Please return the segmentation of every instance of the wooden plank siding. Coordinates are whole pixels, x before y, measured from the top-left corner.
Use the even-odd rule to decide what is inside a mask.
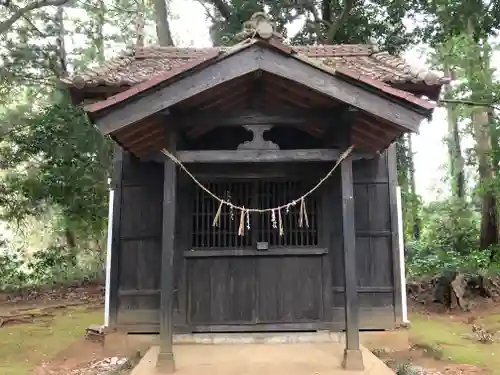
[[[112,239],[117,249],[118,281],[118,288],[112,288],[111,296],[117,300],[118,310],[116,326],[130,332],[159,332],[160,310],[161,266],[163,198],[163,182],[164,170],[163,163],[142,162],[125,152],[121,170],[120,199],[120,230]],[[176,228],[176,243],[174,257],[173,303],[173,323],[177,331],[182,330],[186,320],[184,284],[185,272],[183,252],[187,250],[186,239],[189,234],[188,230],[191,224],[190,217],[185,213],[189,208],[190,193],[183,188],[188,180],[185,175],[179,174],[177,186],[177,199],[179,203],[179,222]]]
[[[398,270],[393,270],[392,226],[398,226],[396,222],[392,223],[389,201],[390,195],[389,173],[387,159],[387,154],[391,151],[387,151],[379,157],[371,160],[361,160],[353,162],[356,239],[356,249],[358,284],[360,311],[360,329],[386,329],[395,327],[395,304],[394,283]],[[333,214],[334,230],[331,235],[332,293],[333,322],[343,322],[344,316],[343,271],[342,256],[342,219],[340,215]],[[342,202],[338,199],[333,199],[331,205],[331,212],[340,212]],[[340,188],[337,174],[333,183],[333,194],[338,196]]]
[[[297,256],[232,257],[211,257],[190,259],[188,265],[189,285],[188,318],[195,330],[206,330],[207,325],[223,325],[227,326],[248,325],[273,326],[277,329],[284,324],[319,323],[323,321],[322,256]]]
[[[324,184],[322,197],[321,224],[322,247],[327,247],[328,253],[299,256],[291,254],[275,256],[185,257],[190,248],[192,220],[191,212],[195,187],[184,173],[178,173],[178,207],[174,260],[173,322],[175,332],[234,330],[236,326],[248,331],[276,329],[278,321],[282,330],[306,329],[304,327],[340,330],[345,326],[344,317],[342,230],[340,175],[338,171]],[[159,332],[160,310],[160,282],[163,187],[163,163],[142,162],[125,154],[123,161],[120,192],[120,217],[121,225],[116,246],[118,255],[118,290],[111,290],[112,298],[118,296],[117,327],[128,332]],[[395,313],[401,301],[394,293],[395,277],[399,272],[393,269],[393,237],[393,229],[397,224],[391,216],[389,200],[389,173],[386,153],[371,160],[354,160],[353,166],[356,236],[356,251],[360,313],[360,329],[390,329],[396,325]],[[280,276],[298,273],[310,276],[311,285],[300,285]],[[217,302],[229,285],[239,297],[232,301]],[[313,307],[309,313],[292,302],[303,297]],[[289,296],[282,294],[279,299],[272,297],[278,289],[295,292]],[[206,306],[202,312],[198,307],[202,305]],[[325,304],[320,315],[321,303]],[[275,298],[275,306],[269,303]],[[269,305],[264,310],[262,303]]]
[[[139,329],[143,327],[148,330],[152,323],[159,324],[160,295],[161,240],[162,232],[163,171],[163,164],[149,163],[143,163],[128,154],[123,163],[122,172],[121,210],[120,215],[121,228],[118,240],[119,246],[119,262],[118,317],[117,322],[118,326],[133,326]]]

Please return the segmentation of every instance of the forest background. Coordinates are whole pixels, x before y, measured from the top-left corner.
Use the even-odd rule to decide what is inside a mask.
[[[61,77],[104,62],[133,46],[152,44],[186,46],[201,46],[231,44],[242,23],[257,11],[266,10],[290,44],[374,43],[391,52],[405,55],[412,64],[424,64],[453,78],[453,83],[445,87],[433,120],[422,126],[422,134],[398,140],[398,177],[403,199],[407,270],[410,278],[422,278],[451,271],[495,275],[500,271],[499,211],[500,127],[498,112],[500,97],[498,31],[500,27],[500,1],[402,0],[10,0],[0,5],[0,289],[102,279],[106,245],[108,181],[111,171],[111,143],[90,126],[80,108],[72,106],[58,82]]]

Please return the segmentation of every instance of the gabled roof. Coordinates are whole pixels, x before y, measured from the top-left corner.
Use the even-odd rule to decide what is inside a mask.
[[[160,84],[163,84],[201,66],[215,63],[254,45],[261,45],[267,48],[275,49],[282,53],[301,61],[306,64],[311,65],[328,73],[333,76],[336,76],[353,81],[364,86],[370,86],[372,90],[380,91],[384,94],[394,98],[425,110],[431,110],[436,106],[427,100],[420,98],[413,94],[393,87],[388,84],[356,71],[343,66],[327,65],[321,62],[317,59],[311,58],[303,54],[292,47],[286,45],[274,39],[265,40],[257,37],[258,38],[247,39],[227,49],[212,49],[203,54],[199,54],[197,57],[162,73],[153,75],[150,79],[137,84],[126,90],[101,101],[87,105],[84,109],[88,112],[97,112],[115,105],[152,88]]]
[[[346,69],[353,74],[358,74],[374,80],[383,82],[419,95],[426,95],[432,99],[436,99],[442,84],[449,81],[441,74],[428,71],[423,68],[411,66],[400,57],[391,55],[385,51],[381,51],[373,45],[355,44],[345,44],[343,45],[287,46],[294,55],[298,53],[322,65],[338,69]],[[172,71],[179,72],[189,68],[193,62],[209,58],[215,54],[224,54],[230,52],[235,47],[185,48],[150,46],[135,49],[107,62],[101,66],[87,70],[73,77],[64,78],[62,82],[68,86],[81,90],[102,86],[113,88],[124,88],[131,87],[149,80],[155,76],[162,75]]]

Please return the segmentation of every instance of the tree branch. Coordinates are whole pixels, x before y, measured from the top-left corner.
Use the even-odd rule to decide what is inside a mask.
[[[207,17],[211,19],[212,22],[215,23],[217,21],[213,15],[211,14],[210,10],[205,3],[204,0],[197,0],[197,1],[204,9]]]
[[[229,21],[232,17],[233,16],[233,12],[230,6],[223,0],[206,0],[215,7],[226,21]]]
[[[17,10],[13,13],[11,17],[4,21],[0,22],[0,34],[7,32],[14,23],[25,15],[29,12],[38,9],[49,6],[59,6],[63,5],[70,0],[38,0],[24,7]]]
[[[327,43],[329,44],[333,44],[336,35],[338,31],[343,25],[346,21],[354,5],[354,0],[345,0],[345,4],[341,14],[340,15],[335,22],[329,27],[327,35]]]
[[[319,12],[314,3],[310,3],[312,4],[305,4],[304,3],[303,8],[310,12],[314,19],[313,23],[318,40],[319,41],[324,43],[325,42],[323,37],[322,36],[321,28],[321,24],[325,25],[328,30],[331,26],[330,24],[325,18],[323,14],[323,18],[321,17],[320,16]]]
[[[48,36],[48,35],[41,31],[26,15],[23,15],[22,18],[29,24],[31,28],[39,34],[39,36],[44,37],[44,38]]]
[[[37,32],[41,37],[47,37],[47,34],[43,33],[30,19],[27,14],[25,14],[19,18],[23,18],[33,30]],[[12,5],[10,6],[12,11],[19,11],[20,9],[18,6]]]
[[[497,103],[491,103],[477,102],[468,100],[456,99],[440,99],[438,103],[460,104],[461,104],[469,106],[486,107],[492,108],[498,110],[500,110],[500,106],[494,105]]]

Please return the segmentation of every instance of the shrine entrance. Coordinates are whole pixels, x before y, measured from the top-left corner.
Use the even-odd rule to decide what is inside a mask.
[[[187,320],[194,331],[209,331],[272,330],[306,330],[317,329],[325,320],[324,288],[327,278],[323,274],[324,262],[328,262],[327,247],[321,236],[321,214],[320,209],[321,191],[308,197],[307,202],[297,203],[295,207],[280,212],[245,215],[242,219],[240,213],[223,205],[216,219],[218,208],[217,202],[202,190],[193,186],[191,240],[191,247],[185,254],[187,261]],[[241,207],[277,207],[292,201],[307,192],[315,183],[303,178],[261,179],[226,179],[204,184],[209,190]],[[244,235],[239,235],[240,225],[244,225]],[[302,218],[302,209],[306,214]]]

